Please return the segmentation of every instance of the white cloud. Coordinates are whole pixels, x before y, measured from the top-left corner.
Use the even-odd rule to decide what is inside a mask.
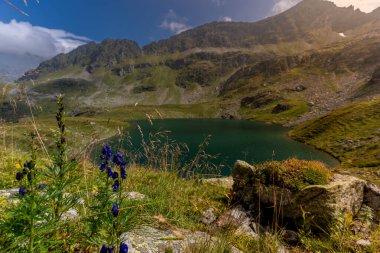
[[[342,7],[348,7],[352,5],[356,8],[359,9],[364,12],[369,13],[376,9],[380,7],[380,1],[378,0],[324,0],[327,1],[334,2],[337,6]]]
[[[169,22],[165,20],[161,25],[160,27],[164,29],[169,30],[177,34],[181,33],[187,30],[191,29],[191,27],[183,23],[175,22],[176,21]]]
[[[285,11],[292,7],[301,1],[302,0],[278,0],[275,4],[272,9],[272,12],[273,14],[277,14]]]
[[[8,23],[0,22],[0,53],[19,54],[30,54],[45,58],[49,58],[61,53],[66,53],[89,41],[89,39],[87,38],[75,35],[62,30],[50,29],[38,26],[34,26],[27,22],[20,22],[13,20]]]
[[[188,18],[180,17],[176,14],[174,10],[169,10],[169,11],[166,15],[164,20],[161,24],[160,26],[162,29],[169,30],[174,33],[179,34],[183,32],[192,28],[192,27],[186,24],[188,20],[186,19]]]
[[[221,17],[221,20],[224,22],[231,22],[234,20],[230,17],[226,16],[225,17]]]
[[[218,6],[222,6],[226,4],[227,0],[211,0],[212,2]]]
[[[348,7],[352,5],[356,8],[361,10],[361,11],[369,13],[376,9],[380,7],[380,1],[378,0],[323,0],[325,1],[329,1],[335,3],[337,6],[342,7]],[[302,0],[278,0],[275,4],[272,9],[272,14],[277,14],[287,10],[288,9],[292,7],[301,1]]]

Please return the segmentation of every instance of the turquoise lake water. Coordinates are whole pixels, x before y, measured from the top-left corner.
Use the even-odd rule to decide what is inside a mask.
[[[222,171],[222,175],[229,175],[231,168],[236,160],[243,160],[252,163],[258,163],[271,160],[284,160],[293,157],[308,160],[318,160],[329,166],[339,165],[338,161],[331,156],[310,146],[295,141],[287,137],[288,129],[281,126],[255,122],[247,121],[212,119],[170,119],[168,120],[157,120],[153,121],[153,125],[148,121],[138,121],[130,123],[132,126],[128,132],[131,137],[134,147],[138,147],[141,142],[141,135],[136,125],[140,125],[145,137],[152,133],[163,131],[168,131],[168,137],[173,140],[179,143],[186,143],[189,148],[189,153],[188,157],[193,157],[198,150],[199,144],[203,142],[207,136],[211,136],[206,150],[208,154],[219,156],[214,162],[221,163],[225,165]],[[110,143],[118,143],[116,139]]]

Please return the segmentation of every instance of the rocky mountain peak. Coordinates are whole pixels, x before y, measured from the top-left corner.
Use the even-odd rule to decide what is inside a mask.
[[[78,66],[85,67],[92,70],[99,67],[109,67],[120,63],[126,60],[140,56],[142,54],[142,50],[136,42],[129,40],[115,40],[107,39],[98,44],[94,42],[83,45],[68,53],[58,55],[47,61],[41,63],[37,69],[30,70],[22,77],[17,81],[33,80],[38,79],[41,74],[50,73],[71,66]]]

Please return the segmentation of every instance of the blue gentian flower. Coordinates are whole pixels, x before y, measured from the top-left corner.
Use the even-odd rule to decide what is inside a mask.
[[[24,196],[25,194],[25,189],[21,186],[19,189],[19,195]]]
[[[119,180],[115,180],[113,186],[112,187],[114,191],[117,191],[120,185],[120,184]]]
[[[38,188],[39,189],[45,188],[47,185],[44,183],[43,183],[39,185]]]
[[[17,172],[16,176],[16,180],[20,181],[21,180],[23,179],[24,175],[22,172]]]
[[[113,253],[114,251],[114,245],[113,247],[112,245],[108,247],[108,253]]]
[[[109,144],[108,144],[104,146],[103,145],[100,158],[105,161],[106,165],[108,163],[112,156],[112,152],[111,148]]]
[[[128,245],[124,243],[121,243],[120,246],[120,251],[118,252],[123,253],[128,253]]]
[[[101,253],[107,253],[108,251],[108,247],[107,246],[103,244],[101,249],[100,252]]]
[[[125,165],[123,165],[120,167],[121,173],[121,177],[122,179],[126,179],[126,170]]]
[[[113,172],[111,167],[108,167],[107,169],[108,177],[112,177],[113,176]]]
[[[119,212],[119,208],[117,204],[118,203],[114,203],[112,210],[113,216],[116,217],[118,216]]]
[[[106,168],[106,164],[102,163],[104,164],[101,164],[100,169],[102,171],[104,171]]]
[[[118,179],[118,173],[117,172],[113,172],[112,178],[114,179]]]
[[[119,152],[114,156],[113,161],[114,163],[118,165],[122,165],[124,163],[122,157],[123,159],[123,156],[121,152]]]
[[[110,145],[108,144],[104,146],[103,145],[101,153],[104,155],[106,155],[110,149]]]

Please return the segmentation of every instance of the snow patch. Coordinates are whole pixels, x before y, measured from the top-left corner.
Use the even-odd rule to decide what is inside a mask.
[[[344,33],[339,33],[340,36],[344,38],[347,37]]]

